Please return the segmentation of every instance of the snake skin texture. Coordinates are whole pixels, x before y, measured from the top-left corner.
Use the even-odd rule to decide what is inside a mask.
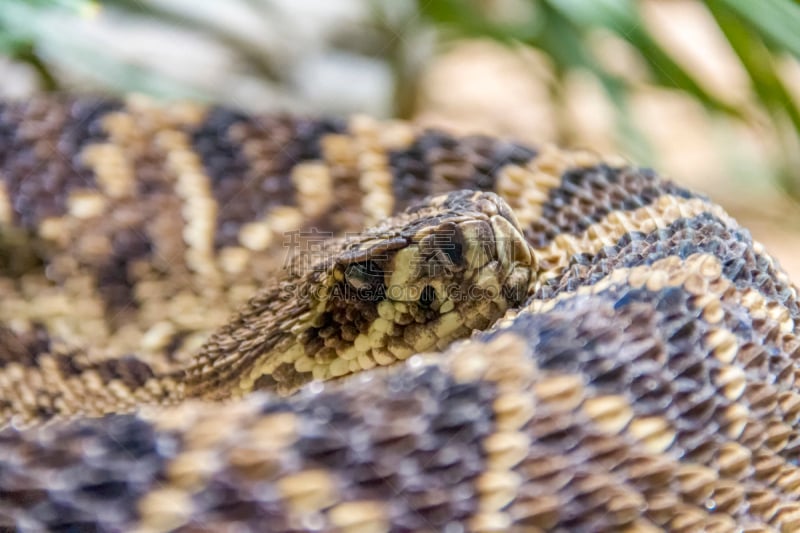
[[[247,115],[233,110],[184,104],[161,107],[136,97],[125,101],[43,98],[0,106],[0,423],[0,529],[27,531],[343,532],[658,531],[800,532],[800,348],[797,289],[766,251],[717,205],[646,170],[590,153],[524,146],[490,137],[456,137],[403,123]],[[402,275],[401,286],[418,288],[417,300],[393,301],[372,268],[378,253]],[[278,300],[276,289],[334,288],[381,286],[381,291],[341,300],[315,295]],[[511,289],[493,297],[446,300],[435,280]],[[445,268],[436,274],[403,268],[409,257]]]

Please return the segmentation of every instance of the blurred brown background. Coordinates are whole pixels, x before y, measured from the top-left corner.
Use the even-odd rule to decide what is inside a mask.
[[[481,132],[516,138],[535,144],[551,142],[618,154],[704,192],[723,205],[773,253],[796,280],[800,280],[800,54],[800,6],[790,0],[648,0],[558,0],[228,0],[221,2],[186,0],[41,1],[5,0],[0,5],[0,97],[21,97],[41,91],[143,92],[163,99],[191,99],[225,103],[251,110],[288,110],[309,113],[365,113],[414,119],[424,124],[467,133]]]

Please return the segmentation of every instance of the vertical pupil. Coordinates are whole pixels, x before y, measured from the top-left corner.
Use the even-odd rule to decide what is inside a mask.
[[[448,257],[450,261],[453,265],[457,265],[461,263],[462,257],[462,247],[461,243],[454,239],[444,245],[443,250]]]

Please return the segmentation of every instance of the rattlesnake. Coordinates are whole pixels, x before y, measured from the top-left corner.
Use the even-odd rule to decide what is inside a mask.
[[[800,412],[797,290],[773,259],[716,204],[644,169],[586,152],[527,146],[482,136],[460,138],[394,121],[307,119],[281,115],[253,116],[218,107],[48,97],[0,105],[0,420],[0,526],[24,530],[103,531],[600,531],[791,531],[800,530]]]

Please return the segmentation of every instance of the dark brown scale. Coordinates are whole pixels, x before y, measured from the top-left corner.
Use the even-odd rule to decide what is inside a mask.
[[[370,327],[374,320],[365,316],[357,316],[353,322],[353,326],[361,333],[367,333]]]
[[[218,224],[214,243],[218,247],[237,245],[239,230],[243,224],[260,219],[275,206],[294,205],[296,192],[291,179],[291,169],[300,162],[321,159],[320,140],[324,134],[344,131],[344,125],[337,121],[317,121],[274,115],[250,116],[225,108],[214,108],[208,114],[204,122],[191,131],[193,147],[201,157],[212,184],[212,192],[219,205]],[[244,153],[245,143],[254,153]]]
[[[647,455],[641,452],[632,451],[617,471],[619,473],[630,480],[636,487],[645,491],[663,490],[668,489],[674,480],[675,472],[667,459],[663,457],[655,457]]]
[[[396,314],[394,318],[394,322],[399,325],[404,326],[410,324],[414,322],[413,316],[409,313],[405,312],[406,313],[400,313]]]
[[[123,226],[115,229],[112,235],[112,249],[110,255],[102,259],[101,265],[97,267],[97,286],[105,304],[108,312],[112,317],[126,308],[136,309],[139,303],[134,295],[134,288],[137,280],[131,276],[130,267],[136,260],[148,260],[152,251],[152,244],[145,227],[145,220],[140,220],[136,226]]]
[[[773,455],[764,450],[758,450],[754,455],[754,462],[756,474],[755,477],[773,484],[780,470],[783,465],[783,460],[779,457]]]
[[[751,410],[756,418],[760,420],[765,420],[777,409],[777,390],[769,384],[765,383],[751,383],[745,388],[744,396]]]
[[[342,340],[346,342],[353,342],[360,332],[357,328],[350,324],[343,324],[341,328],[340,335]]]
[[[614,168],[605,165],[568,170],[562,177],[560,186],[551,189],[547,200],[542,207],[542,214],[526,229],[525,236],[534,247],[545,247],[559,234],[578,234],[613,211],[629,211],[653,203],[658,197],[668,194],[689,198],[697,196],[688,191],[662,179],[650,169]]]
[[[740,346],[737,356],[737,363],[744,368],[751,370],[756,371],[763,367],[766,360],[766,351],[763,347],[751,342],[748,342]]]
[[[787,334],[785,338],[786,348],[787,353],[789,353],[790,357],[794,362],[800,360],[800,339],[791,334]]]
[[[120,107],[119,103],[96,99],[85,99],[77,101],[50,99],[34,99],[26,102],[0,104],[0,175],[4,181],[18,224],[29,230],[34,230],[44,218],[63,216],[67,211],[67,199],[71,191],[86,188],[91,189],[96,187],[93,172],[83,164],[79,156],[84,146],[104,139],[101,123],[103,116]]]
[[[383,425],[375,428],[376,442],[384,453],[380,456],[370,457],[368,463],[374,466],[379,471],[384,472],[391,470],[396,473],[398,465],[402,463],[404,458],[414,455],[416,462],[407,461],[401,473],[407,476],[419,475],[420,465],[426,464],[432,450],[420,451],[420,447],[428,440],[418,431],[427,427],[424,418],[416,428],[406,428],[402,426],[394,427]],[[386,490],[390,489],[389,479],[383,489]],[[426,457],[421,456],[427,452]]]
[[[447,488],[421,490],[417,493],[411,490],[407,498],[409,508],[413,512],[406,517],[414,519],[408,526],[414,525],[413,530],[420,531],[427,523],[440,528],[453,521],[453,517],[462,517],[474,508],[477,502],[477,498],[472,492],[468,493],[460,492],[451,493]]]
[[[137,310],[140,302],[134,297],[134,287],[139,280],[132,276],[131,267],[135,262],[146,261],[151,268],[153,277],[169,276],[173,279],[176,292],[183,288],[179,280],[186,275],[184,262],[178,260],[185,252],[186,245],[181,235],[185,222],[181,213],[183,202],[176,194],[174,176],[166,171],[168,153],[156,142],[150,142],[143,145],[142,149],[128,152],[134,173],[138,197],[132,200],[123,200],[113,207],[115,215],[107,220],[112,225],[105,230],[111,240],[112,253],[96,263],[99,291],[106,305],[108,316],[113,317],[121,324],[131,319],[131,313]],[[133,112],[131,117],[138,118]]]
[[[780,343],[780,339],[782,335],[780,330],[780,326],[776,323],[771,323],[768,328],[764,334],[764,340],[766,343],[771,345]]]
[[[571,500],[568,507],[581,510],[563,521],[563,527],[568,528],[584,528],[590,525],[594,526],[598,525],[593,516],[605,514],[603,527],[608,527],[614,523],[614,517],[608,511],[608,504],[615,491],[604,485],[591,473],[578,472],[568,487],[571,492]],[[592,517],[591,521],[586,518],[590,516]]]
[[[131,154],[134,165],[133,166],[136,178],[137,193],[152,199],[165,195],[173,195],[174,183],[171,182],[165,172],[164,159],[166,155],[162,149],[154,143],[147,143],[141,153]]]
[[[43,502],[47,502],[47,489],[38,487],[32,488],[26,488],[26,482],[30,484],[30,480],[13,479],[13,474],[6,474],[6,478],[10,485],[12,482],[20,488],[12,492],[0,491],[0,498],[9,503],[23,510],[27,510]],[[0,511],[0,526],[5,531],[15,531],[15,520]]]
[[[348,448],[347,435],[338,432],[326,431],[318,431],[316,427],[313,429],[307,429],[303,432],[302,437],[297,444],[297,451],[302,454],[311,462],[326,465],[345,464],[348,460]],[[348,421],[340,418],[337,422],[343,425]]]
[[[167,344],[164,349],[165,354],[170,362],[177,362],[179,354],[179,350],[183,347],[183,342],[186,340],[187,336],[185,333],[174,333]]]
[[[0,370],[13,362],[24,367],[38,367],[40,356],[51,352],[52,341],[45,326],[41,324],[34,324],[31,331],[19,334],[0,324]]]
[[[672,402],[672,387],[669,381],[658,374],[657,368],[645,367],[647,369],[638,375],[634,376],[630,384],[630,392],[635,402],[641,405],[643,412],[649,412],[654,413],[666,411]]]
[[[275,368],[271,374],[264,374],[257,379],[254,384],[254,390],[278,390],[284,387],[290,390],[294,390],[299,384],[303,384],[309,381],[311,373],[300,373],[296,372],[293,363],[282,363]]]
[[[304,353],[308,355],[314,355],[324,347],[326,337],[321,337],[315,327],[311,329],[313,330],[308,333],[302,341],[304,348]]]
[[[680,435],[680,441],[685,446],[684,455],[687,461],[705,465],[713,465],[715,460],[719,454],[719,447],[725,444],[725,440],[721,435],[721,431],[718,424],[715,422],[710,424],[708,431],[685,432]],[[711,432],[711,437],[707,434]]]
[[[54,356],[54,360],[61,375],[67,378],[78,376],[85,371],[85,365],[78,360],[77,354],[58,354]]]
[[[692,427],[700,427],[705,426],[713,421],[713,417],[718,411],[720,407],[720,402],[716,394],[716,390],[712,386],[707,386],[696,390],[692,390],[685,392],[679,392],[675,395],[673,400],[676,407],[681,410],[680,414],[681,416],[679,426],[685,419]]]
[[[341,344],[341,339],[336,336],[331,336],[324,338],[324,343],[323,341],[324,346],[331,348],[335,348]]]
[[[313,354],[315,361],[322,364],[331,362],[336,359],[337,359],[338,355],[336,349],[338,347],[339,343],[332,339],[331,342],[326,341],[325,347],[318,351]]]
[[[754,419],[748,419],[746,424],[741,434],[736,440],[752,450],[756,450],[764,444],[766,428],[762,422]]]
[[[155,375],[152,369],[145,363],[134,356],[127,355],[116,359],[111,359],[94,364],[91,368],[98,372],[104,382],[119,380],[132,391],[141,387],[150,379]]]
[[[339,324],[348,323],[353,323],[356,319],[360,317],[360,313],[355,305],[345,306],[344,305],[339,308],[334,316],[334,320]]]
[[[399,458],[390,455],[385,462],[381,463],[368,460],[362,463],[356,458],[351,470],[354,485],[360,490],[373,492],[375,494],[390,494],[390,487],[397,487],[397,464],[395,461]],[[413,442],[408,446],[414,446]]]
[[[426,323],[431,321],[436,318],[439,314],[438,310],[431,308],[426,308],[416,304],[409,304],[409,313],[413,318],[416,323]]]
[[[605,470],[610,471],[617,467],[624,461],[625,457],[624,450],[620,448],[619,443],[612,436],[601,433],[589,434],[582,440],[583,444],[591,461],[599,465]]]
[[[798,377],[800,377],[800,370],[796,367],[794,362],[778,355],[769,356],[769,366],[768,371],[770,375],[775,376],[775,383],[782,391],[790,390],[798,384]],[[783,352],[791,353],[784,347]]]
[[[699,379],[705,379],[704,372],[707,370],[702,361],[696,360],[691,351],[691,348],[687,347],[686,349],[677,348],[675,353],[668,360],[667,367],[672,373],[675,378],[684,378],[691,381],[695,381]]]
[[[211,519],[195,526],[181,528],[181,531],[196,533],[205,532],[210,533],[228,529],[230,524],[268,524],[277,531],[290,531],[287,516],[265,502],[251,501],[241,498],[241,488],[232,481],[224,480],[213,480],[202,494],[193,496],[195,505],[206,510]]]
[[[399,212],[427,196],[462,189],[489,191],[494,189],[497,172],[504,166],[509,164],[526,165],[535,155],[534,151],[521,145],[481,136],[458,138],[436,131],[427,131],[418,137],[409,148],[390,153],[390,163],[393,173],[393,190],[395,197],[395,212]]]
[[[329,363],[338,357],[338,351],[346,344],[347,340],[343,338],[342,329],[343,325],[347,325],[350,329],[354,327],[353,323],[348,321],[347,317],[342,315],[342,310],[348,308],[338,304],[330,311],[325,313],[321,320],[322,325],[318,327],[312,327],[304,333],[299,340],[304,346],[304,353],[313,357],[320,364]]]
[[[746,494],[745,489],[741,486],[731,482],[723,482],[721,487],[713,492],[711,498],[715,505],[715,509],[722,513],[728,513],[734,515],[738,514],[737,510],[744,508]]]
[[[571,449],[580,441],[580,432],[574,420],[567,417],[560,416],[562,413],[547,413],[543,413],[534,420],[526,429],[535,441],[546,446],[553,446],[557,445],[561,446],[565,449]]]
[[[321,328],[315,328],[315,334],[322,339],[326,339],[333,336],[338,332],[339,328],[337,325],[328,325]]]
[[[516,469],[524,478],[533,481],[540,481],[546,484],[561,487],[567,484],[573,473],[569,467],[571,462],[560,453],[556,453],[537,442],[532,442],[527,455]],[[529,494],[531,487],[521,487],[521,495]],[[543,460],[548,458],[552,460]],[[615,443],[619,446],[619,442]]]

